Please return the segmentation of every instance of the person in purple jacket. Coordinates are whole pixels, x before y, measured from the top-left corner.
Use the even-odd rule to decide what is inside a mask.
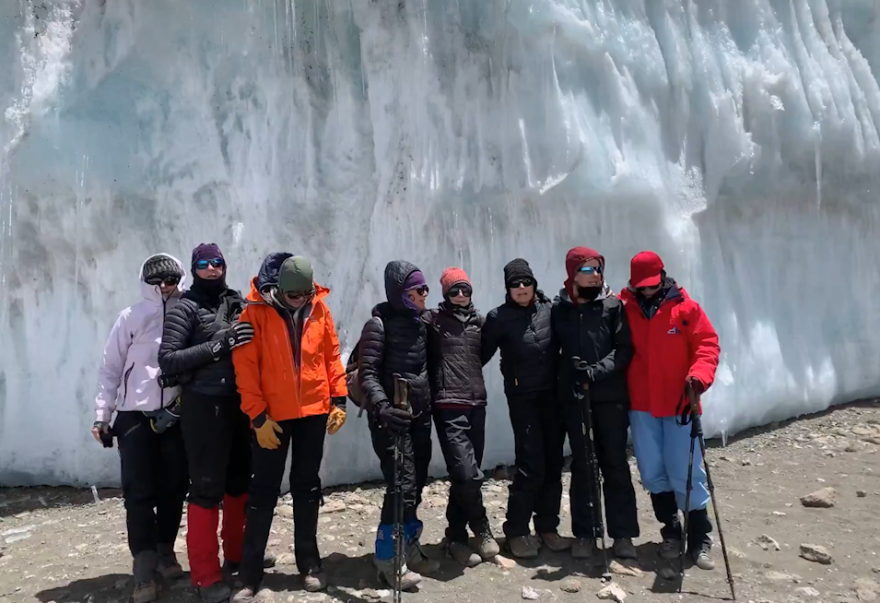
[[[156,254],[145,260],[140,271],[140,286],[143,300],[123,310],[113,326],[103,352],[103,359],[99,374],[99,391],[96,398],[96,419],[92,428],[94,438],[109,448],[114,434],[118,440],[129,547],[133,557],[134,589],[132,603],[148,603],[157,599],[156,572],[168,579],[180,577],[183,573],[173,550],[189,485],[184,444],[180,427],[177,423],[179,388],[160,374],[158,355],[166,312],[177,303],[183,291],[185,272],[181,261],[167,254]],[[116,417],[111,432],[110,421],[115,411]]]

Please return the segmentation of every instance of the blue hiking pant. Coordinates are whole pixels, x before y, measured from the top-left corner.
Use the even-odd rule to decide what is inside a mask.
[[[676,417],[653,417],[650,412],[630,411],[630,425],[635,456],[643,485],[653,495],[669,492],[674,492],[678,510],[685,510],[686,487],[688,476],[691,425],[679,425],[676,421]],[[692,484],[688,511],[705,509],[710,500],[699,442],[695,442]]]

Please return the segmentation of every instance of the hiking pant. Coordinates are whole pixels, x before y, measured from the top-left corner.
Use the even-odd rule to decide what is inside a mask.
[[[432,451],[431,432],[431,413],[421,412],[411,423],[408,431],[400,437],[400,444],[403,450],[402,477],[401,475],[405,523],[417,522],[417,508],[421,502],[422,492],[427,480]],[[386,487],[380,522],[384,524],[392,524],[394,520],[394,502],[395,465],[394,458],[396,438],[394,434],[388,431],[371,412],[369,420],[373,449],[379,460]]]
[[[121,479],[125,506],[129,548],[133,556],[145,551],[156,551],[159,544],[173,546],[178,533],[184,503],[189,485],[187,472],[186,453],[179,423],[159,435],[150,428],[149,418],[139,411],[122,411],[117,413],[113,429],[117,437],[121,466]]]
[[[189,462],[190,484],[187,543],[192,585],[206,587],[222,580],[217,532],[220,519],[219,506],[222,501],[223,507],[222,536],[224,559],[234,563],[241,562],[248,488],[251,474],[250,423],[248,418],[240,409],[240,398],[236,396],[208,396],[194,392],[184,392],[182,398],[181,425]]]
[[[514,435],[516,473],[510,486],[507,514],[503,530],[508,539],[530,534],[530,522],[534,514],[534,527],[538,534],[555,532],[558,528],[562,489],[564,430],[555,396],[549,391],[532,394],[508,397],[509,413]]]
[[[253,478],[250,485],[243,555],[240,574],[243,583],[257,591],[263,577],[264,557],[289,451],[291,451],[290,488],[293,501],[294,541],[296,564],[302,574],[321,565],[317,537],[318,514],[322,496],[322,489],[319,471],[321,466],[328,414],[277,422],[283,431],[278,436],[280,444],[276,450],[262,449],[254,436],[252,440],[253,460]]]
[[[481,488],[484,475],[481,470],[485,441],[486,406],[462,406],[434,409],[434,419],[440,445],[445,460],[450,481],[450,490],[446,513],[448,524],[446,535],[449,541],[467,543],[467,526],[469,525],[475,536],[487,533],[489,529],[489,523],[483,502]]]
[[[636,498],[626,454],[628,419],[627,406],[622,403],[601,403],[592,405],[593,448],[598,468],[601,472],[604,495],[604,510],[608,536],[613,539],[622,538],[636,538],[639,534]],[[598,503],[594,494],[596,483],[592,465],[589,461],[583,429],[585,418],[582,413],[583,405],[579,403],[564,403],[562,411],[572,453],[570,499],[573,535],[577,538],[600,538]]]

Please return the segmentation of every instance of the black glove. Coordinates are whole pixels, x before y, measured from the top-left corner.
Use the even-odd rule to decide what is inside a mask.
[[[150,425],[152,430],[157,434],[161,434],[177,423],[180,417],[181,405],[179,397],[169,406],[150,413],[146,413],[150,418]]]
[[[180,380],[178,375],[172,375],[160,374],[157,378],[161,388],[165,389],[175,387],[180,384]]]
[[[377,416],[382,425],[387,429],[396,435],[400,435],[406,432],[413,419],[413,415],[406,411],[394,408],[386,403],[378,408]]]
[[[239,322],[224,331],[222,338],[223,344],[226,351],[231,351],[239,346],[247,344],[254,338],[255,332],[253,326],[247,322]]]
[[[588,383],[588,384],[593,382],[593,367],[583,362],[576,367],[575,372],[575,377],[576,381],[580,384]]]

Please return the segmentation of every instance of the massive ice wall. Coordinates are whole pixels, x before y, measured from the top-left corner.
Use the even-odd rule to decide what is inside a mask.
[[[312,256],[348,350],[382,289],[381,270],[389,259],[405,258],[420,264],[433,284],[447,264],[463,265],[476,283],[476,302],[484,312],[503,300],[502,265],[517,255],[530,259],[545,290],[553,294],[563,279],[563,252],[576,243],[598,247],[609,259],[608,279],[617,290],[625,284],[630,256],[645,247],[662,253],[672,274],[702,302],[720,332],[724,356],[716,385],[706,400],[710,432],[729,432],[880,391],[880,313],[877,309],[880,166],[880,14],[872,0],[191,0],[8,0],[0,9],[0,483],[111,483],[117,475],[117,457],[93,443],[89,434],[99,354],[116,312],[138,299],[137,268],[147,254],[164,250],[184,258],[199,241],[216,240],[231,262],[230,281],[243,289],[266,252],[282,248]],[[377,476],[365,423],[352,415],[342,434],[328,439],[324,482],[353,481]],[[512,444],[496,362],[486,369],[491,391],[487,465],[512,459]]]

